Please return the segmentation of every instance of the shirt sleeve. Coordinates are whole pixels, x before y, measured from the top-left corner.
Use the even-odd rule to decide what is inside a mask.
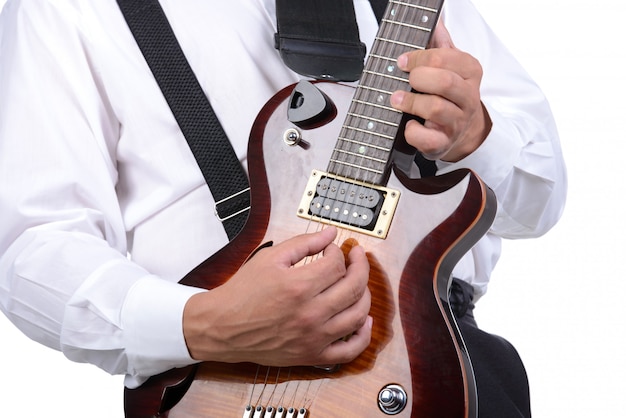
[[[10,320],[30,338],[64,353],[71,360],[93,363],[112,374],[126,374],[129,386],[136,386],[146,377],[175,367],[192,363],[182,333],[182,310],[190,296],[201,291],[161,279],[131,261],[127,254],[127,237],[116,189],[118,174],[115,153],[120,127],[85,48],[85,38],[77,12],[63,2],[25,2],[9,1],[0,18],[0,190],[0,307]]]
[[[484,74],[481,86],[481,97],[493,123],[492,129],[485,141],[474,153],[456,163],[437,162],[439,172],[444,173],[461,167],[473,169],[495,192],[498,202],[496,218],[490,232],[504,238],[524,238],[540,236],[549,230],[560,218],[566,198],[567,178],[557,128],[549,104],[541,90],[517,61],[494,34],[469,0],[448,0],[443,18],[457,48],[476,56],[483,67]]]

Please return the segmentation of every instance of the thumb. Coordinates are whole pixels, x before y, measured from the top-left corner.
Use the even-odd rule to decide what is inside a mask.
[[[435,28],[429,47],[432,48],[456,48],[447,29],[442,21],[439,21]]]

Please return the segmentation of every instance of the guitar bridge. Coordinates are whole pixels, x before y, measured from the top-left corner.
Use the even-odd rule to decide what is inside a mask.
[[[305,408],[295,408],[291,407],[289,408],[281,407],[275,408],[270,406],[266,408],[262,406],[258,406],[254,408],[249,405],[245,409],[242,418],[308,418],[308,410]]]
[[[383,239],[387,236],[400,196],[400,191],[377,185],[363,183],[359,181],[314,170],[311,174],[298,209],[298,216],[305,219],[333,225]]]

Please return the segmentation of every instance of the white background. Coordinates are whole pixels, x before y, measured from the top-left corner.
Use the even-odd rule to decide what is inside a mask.
[[[622,124],[626,117],[626,88],[623,9],[622,0],[474,0],[487,20],[538,82],[550,99],[560,130],[570,181],[568,204],[560,225],[538,240],[505,242],[503,258],[493,275],[490,291],[480,302],[475,315],[484,329],[507,337],[518,348],[529,370],[534,418],[625,417],[623,398],[626,393],[626,361],[620,343],[625,341],[626,288],[621,260],[626,255],[624,210],[620,193],[626,190],[621,181],[625,136]],[[70,363],[60,354],[32,343],[0,315],[1,354],[0,359],[0,398],[3,410],[11,417],[59,416],[101,418],[122,417],[122,378],[109,376],[92,366]]]

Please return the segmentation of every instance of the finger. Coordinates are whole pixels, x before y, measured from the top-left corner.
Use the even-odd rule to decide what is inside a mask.
[[[367,289],[367,285],[369,278],[369,264],[367,257],[363,248],[359,246],[354,246],[348,254],[348,265],[345,275],[323,291],[319,296],[317,301],[320,305],[328,307],[335,314],[351,306],[361,299]]]
[[[285,254],[277,256],[289,261],[283,264],[289,266],[283,272],[290,281],[292,288],[297,294],[309,298],[316,296],[333,286],[345,276],[347,270],[345,254],[332,240],[337,234],[336,228],[332,227],[332,231],[301,236],[286,241],[274,250],[286,252]],[[330,309],[323,310],[326,319],[336,313]],[[311,255],[315,256],[299,264],[301,258],[306,258]],[[319,249],[326,243],[326,247]]]
[[[416,99],[425,97],[423,95],[434,95],[443,98],[457,106],[458,108],[463,109],[472,104],[475,98],[477,89],[476,84],[473,80],[469,81],[463,78],[455,72],[449,70],[430,67],[419,67],[411,72],[409,78],[411,87],[422,95],[413,96]],[[448,111],[447,104],[434,102],[427,105],[435,112],[439,112]]]
[[[397,62],[400,69],[406,72],[410,72],[416,68],[423,67],[428,67],[451,71],[457,73],[464,79],[469,79],[482,78],[482,68],[476,59],[471,55],[457,49],[445,48],[435,48],[404,53],[398,57]]]
[[[452,146],[452,142],[442,127],[430,121],[426,121],[423,125],[415,121],[409,121],[406,126],[404,135],[408,143],[420,151],[425,158],[432,160],[440,159],[449,152]]]
[[[371,341],[372,330],[373,326],[373,317],[367,317],[366,322],[348,338],[344,339],[339,339],[332,343],[324,349],[320,355],[320,362],[317,364],[333,364],[346,363],[352,361],[368,347]]]
[[[314,233],[298,235],[274,247],[282,254],[282,261],[290,267],[296,264],[306,257],[318,254],[327,248],[333,242],[336,237],[337,233],[336,227],[331,226]]]
[[[361,246],[356,246],[351,249],[348,255],[348,264],[346,268],[345,256],[339,247],[329,246],[325,251],[323,258],[317,259],[306,265],[299,268],[298,274],[309,278],[313,289],[312,293],[316,294],[315,303],[319,310],[325,314],[325,321],[359,301],[367,290],[367,286],[369,278],[369,263],[364,250]],[[327,254],[332,251],[332,258]],[[365,312],[369,311],[369,307]]]
[[[391,103],[393,107],[406,113],[419,116],[424,119],[432,121],[437,125],[448,129],[454,127],[455,123],[463,117],[463,108],[446,98],[436,94],[421,94],[402,91],[395,91],[391,97]]]
[[[331,341],[344,337],[358,330],[365,322],[370,311],[371,305],[371,293],[367,287],[357,301],[353,304],[337,313],[324,324],[324,332],[329,336]]]
[[[320,303],[327,306],[335,312],[325,325],[327,331],[334,339],[347,335],[362,327],[371,307],[371,295],[368,286],[370,266],[363,247],[357,246],[352,248],[348,256],[350,264],[344,277],[318,297]]]

